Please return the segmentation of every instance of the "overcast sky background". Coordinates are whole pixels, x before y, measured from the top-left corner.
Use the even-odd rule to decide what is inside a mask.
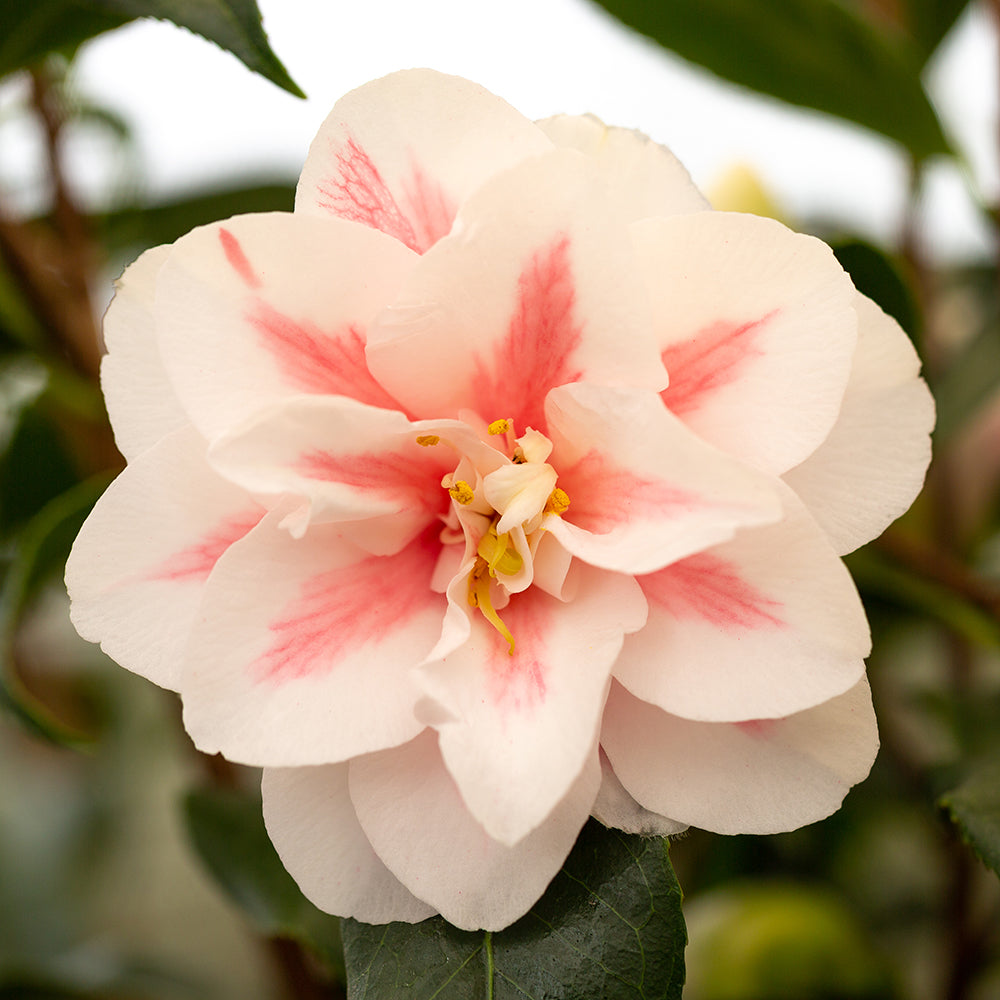
[[[703,188],[709,189],[733,163],[751,164],[793,218],[834,217],[875,238],[892,239],[900,225],[906,178],[904,157],[886,140],[821,116],[751,95],[685,63],[619,25],[586,0],[506,0],[504,4],[460,0],[378,0],[349,4],[334,0],[258,0],[272,46],[309,98],[302,102],[249,72],[233,57],[185,31],[161,22],[140,21],[87,43],[78,61],[77,82],[84,94],[122,114],[137,134],[138,175],[149,194],[164,194],[240,174],[297,176],[313,134],[338,96],[366,81],[403,67],[428,66],[475,79],[535,119],[561,111],[595,113],[609,123],[639,128],[673,149]],[[1000,171],[997,164],[997,43],[985,10],[973,6],[929,67],[927,83],[949,130],[969,156],[978,187],[988,198],[1000,197]],[[936,168],[928,195],[926,225],[934,251],[951,257],[971,255],[987,240],[954,167]],[[124,176],[111,144],[90,133],[72,146],[71,173],[85,197],[98,200],[106,195],[109,176]],[[24,187],[36,161],[32,134],[9,124],[1,133],[0,184]],[[0,93],[0,111],[17,97],[16,86]]]

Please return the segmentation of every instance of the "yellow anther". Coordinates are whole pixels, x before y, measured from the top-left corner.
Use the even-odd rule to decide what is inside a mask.
[[[495,436],[505,434],[510,430],[510,420],[503,418],[492,421],[488,426],[488,433]]]
[[[509,547],[509,537],[507,533],[497,534],[495,525],[491,525],[488,531],[480,540],[477,550],[478,555],[485,560],[490,576],[495,576],[497,572],[507,575],[513,575],[520,571],[523,565],[523,559],[517,551]]]
[[[449,493],[454,500],[461,505],[466,506],[472,503],[475,497],[474,491],[468,482],[461,480],[457,480],[448,489]]]
[[[485,562],[480,562],[473,570],[470,576],[468,600],[470,605],[477,608],[495,629],[502,635],[509,645],[508,655],[513,655],[515,647],[513,636],[493,607],[490,595],[490,576],[483,572],[486,568]]]
[[[416,443],[423,447],[428,447],[437,445],[440,441],[439,435],[429,434],[427,435],[421,435],[416,438]]]
[[[557,487],[552,492],[548,498],[543,509],[545,513],[562,514],[567,510],[570,504],[570,499],[565,491]]]

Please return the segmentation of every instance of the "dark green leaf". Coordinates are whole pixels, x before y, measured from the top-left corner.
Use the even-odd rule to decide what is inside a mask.
[[[915,40],[923,61],[927,60],[933,53],[962,13],[969,4],[969,0],[908,0],[905,4],[910,31]]]
[[[49,502],[31,519],[18,535],[13,558],[7,567],[0,593],[0,702],[38,735],[60,744],[77,745],[87,742],[85,737],[60,723],[24,688],[14,668],[13,646],[16,631],[21,618],[42,585],[62,570],[73,542],[84,520],[107,484],[107,478],[102,476],[78,484]]]
[[[187,831],[195,850],[217,882],[264,934],[294,939],[328,962],[333,973],[343,976],[343,962],[338,919],[320,911],[304,897],[294,881],[284,868],[266,833],[259,798],[234,791],[213,788],[190,791],[184,798],[183,807]]]
[[[994,760],[975,770],[963,783],[940,799],[940,805],[948,811],[952,819],[958,826],[964,838],[986,865],[1000,875],[1000,761]]]
[[[506,930],[497,933],[459,931],[438,917],[414,925],[398,923],[372,927],[349,919],[343,923],[350,1000],[544,1000],[599,998],[603,1000],[668,1000],[682,996],[686,934],[681,908],[681,892],[670,863],[666,841],[621,834],[590,820],[564,866],[543,897],[527,915]]]
[[[664,2],[645,0],[598,0],[610,13],[673,51],[731,81],[781,99],[842,117],[888,136],[904,145],[918,160],[950,149],[932,106],[919,82],[920,57],[905,36],[886,37],[836,0],[675,0]]]
[[[166,20],[192,31],[232,53],[248,67],[296,96],[304,96],[269,46],[255,0],[32,0],[0,0],[0,75],[39,61],[49,53],[70,51],[91,37],[144,16]]]

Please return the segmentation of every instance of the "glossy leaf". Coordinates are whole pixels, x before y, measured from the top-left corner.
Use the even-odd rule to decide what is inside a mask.
[[[684,974],[685,927],[681,910],[681,892],[670,863],[666,841],[621,834],[591,820],[582,832],[562,871],[555,878],[544,896],[526,916],[500,933],[459,931],[438,917],[415,924],[366,925],[349,919],[343,923],[349,1000],[550,1000],[585,998],[608,1000],[672,1000],[681,996]]]
[[[611,14],[683,57],[731,81],[791,103],[830,113],[874,130],[904,145],[918,159],[948,151],[948,144],[918,76],[921,62],[915,48],[904,35],[887,36],[836,0],[677,0],[598,0]]]
[[[159,18],[191,30],[235,55],[249,68],[296,96],[304,96],[269,46],[255,0],[36,0],[30,3],[5,1],[0,9],[0,74],[31,64],[51,52],[72,49],[91,37],[140,17]]]
[[[1000,875],[1000,760],[994,760],[978,768],[958,787],[941,798],[939,804],[948,811],[953,821],[958,825],[963,837],[986,865]]]
[[[326,961],[334,973],[343,979],[343,961],[340,940],[340,921],[318,909],[304,897],[295,882],[282,865],[266,833],[259,798],[245,793],[215,788],[190,791],[183,800],[184,819],[191,843],[210,873],[231,899],[238,905],[261,932],[270,936],[290,938],[304,945]]]

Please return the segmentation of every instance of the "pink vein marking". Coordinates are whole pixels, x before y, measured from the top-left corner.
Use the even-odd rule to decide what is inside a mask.
[[[202,581],[207,578],[216,563],[232,544],[244,537],[260,520],[264,512],[259,508],[226,518],[203,535],[197,542],[173,554],[147,575],[149,579],[177,581],[188,580]]]
[[[309,321],[299,322],[281,313],[262,301],[258,301],[247,319],[258,334],[262,345],[273,354],[283,375],[298,388],[312,392],[347,396],[368,404],[390,409],[400,409],[399,404],[373,377],[367,366],[364,334],[355,324],[349,324],[334,333],[326,333]]]
[[[761,327],[774,317],[775,311],[760,318],[741,324],[729,321],[717,321],[705,327],[689,339],[666,347],[661,356],[670,378],[670,385],[661,393],[661,397],[671,411],[677,414],[685,414],[697,409],[704,403],[706,396],[739,377],[741,367],[748,359],[759,356],[763,353],[754,341]]]
[[[545,678],[546,635],[548,623],[544,610],[538,606],[547,598],[529,590],[512,596],[509,605],[498,613],[511,632],[515,641],[515,652],[509,656],[507,641],[488,625],[490,648],[487,656],[488,670],[488,696],[497,707],[516,712],[533,708],[545,700],[547,689]]]
[[[714,555],[701,552],[654,573],[637,578],[648,600],[681,620],[703,619],[714,625],[730,631],[781,627],[785,624],[777,614],[782,604],[767,597],[739,575],[734,565]]]
[[[253,269],[238,239],[228,230],[221,227],[218,231],[220,242],[228,262],[243,282],[250,288],[258,288],[261,284],[260,278]]]
[[[411,165],[411,173],[408,181],[404,181],[404,191],[417,231],[417,249],[422,253],[444,236],[450,232],[456,213],[456,207],[439,183],[425,173],[418,163],[414,160]]]
[[[420,252],[421,246],[411,223],[403,214],[383,178],[367,152],[352,137],[335,153],[336,171],[334,175],[318,184],[318,204],[339,217],[366,225],[392,236],[413,250]]]
[[[354,488],[399,498],[400,502],[411,507],[419,507],[435,510],[447,508],[448,495],[440,485],[443,469],[426,448],[422,448],[413,442],[407,452],[368,452],[345,455],[316,450],[303,454],[296,466],[304,474],[318,480],[341,483]]]
[[[272,645],[252,667],[259,679],[277,681],[291,680],[334,670],[343,656],[354,654],[363,647],[377,644],[397,630],[404,628],[414,616],[429,607],[439,607],[443,616],[445,599],[430,590],[431,577],[440,546],[437,540],[439,525],[434,526],[394,556],[366,558],[352,565],[329,571],[313,578],[304,585],[298,598],[287,607],[284,614],[268,625],[274,637]],[[420,658],[420,651],[414,650],[414,664]]]
[[[668,517],[672,509],[688,510],[703,503],[697,495],[659,479],[643,477],[615,464],[596,451],[590,451],[573,465],[559,470],[558,484],[570,497],[570,508],[564,516],[567,521],[596,534],[605,534],[635,518]]]
[[[519,276],[517,291],[517,304],[505,338],[494,347],[492,359],[487,363],[477,356],[473,385],[473,393],[479,413],[488,420],[513,416],[519,433],[528,427],[542,431],[546,429],[544,401],[550,388],[580,380],[583,371],[571,367],[570,357],[582,341],[582,327],[574,321],[575,291],[569,260],[569,238],[563,234],[547,248],[535,254]]]

